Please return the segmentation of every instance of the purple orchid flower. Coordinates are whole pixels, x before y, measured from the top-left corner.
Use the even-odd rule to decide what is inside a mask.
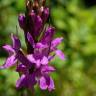
[[[1,69],[8,68],[14,66],[17,62],[18,60],[18,64],[16,66],[16,71],[19,73],[20,77],[17,81],[16,86],[18,89],[23,88],[27,88],[31,90],[35,88],[33,87],[37,84],[39,85],[42,90],[47,90],[51,91],[55,89],[53,78],[48,74],[55,71],[55,68],[50,65],[49,64],[52,59],[57,55],[58,56],[59,56],[63,61],[65,57],[62,51],[58,49],[58,45],[62,42],[63,38],[62,37],[60,38],[53,39],[55,32],[55,28],[51,26],[44,27],[49,18],[49,8],[45,7],[45,1],[47,0],[42,0],[40,6],[38,0],[32,0],[34,1],[28,0],[27,1],[26,8],[27,10],[25,16],[24,14],[20,14],[18,18],[19,24],[22,30],[23,28],[26,44],[27,48],[27,52],[25,55],[24,52],[21,48],[21,44],[20,41],[17,36],[13,35],[11,35],[12,40],[13,44],[12,46],[10,45],[6,45],[2,47],[9,53],[9,57],[6,60],[5,64],[0,67]],[[51,55],[52,54],[54,55]]]
[[[17,68],[17,72],[21,73],[22,74],[20,78],[17,82],[16,87],[18,88],[22,88],[22,87],[26,88],[26,87],[30,89],[34,88],[34,86],[37,82],[38,83],[41,89],[44,90],[48,89],[50,91],[54,89],[54,83],[51,77],[48,76],[49,73],[55,71],[55,69],[51,66],[48,65],[48,61],[49,62],[47,58],[47,57],[44,56],[40,61],[40,59],[36,60],[35,59],[32,54],[30,55],[27,56],[27,57],[31,63],[35,65],[35,66],[33,69],[32,67],[28,69],[25,65],[26,64],[20,64]],[[44,78],[44,82],[43,80]]]
[[[41,39],[41,41],[43,44],[47,44],[49,46],[49,53],[51,53],[51,52],[55,52],[56,55],[58,56],[63,60],[65,59],[65,57],[62,51],[57,49],[58,44],[59,45],[62,42],[63,39],[62,37],[61,38],[57,38],[53,40],[53,37],[55,33],[55,31],[53,27],[48,27],[48,29],[46,31],[42,39]],[[50,52],[50,51],[52,51]],[[48,50],[47,51],[48,51]],[[47,53],[48,53],[48,52]]]

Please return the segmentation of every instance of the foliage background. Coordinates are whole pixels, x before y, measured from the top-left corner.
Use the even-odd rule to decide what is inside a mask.
[[[96,1],[94,0],[47,0],[48,4],[48,5],[51,9],[51,18],[50,23],[54,25],[55,26],[57,30],[56,34],[57,36],[61,36],[65,37],[63,43],[58,47],[64,51],[66,57],[66,61],[62,61],[56,57],[56,58],[52,63],[52,65],[56,67],[56,72],[52,74],[52,78],[53,77],[55,82],[56,88],[54,92],[50,93],[47,91],[41,91],[36,85],[36,96],[96,96]],[[19,28],[18,23],[18,15],[20,12],[24,12],[24,0],[0,0],[0,65],[2,65],[3,64],[5,59],[8,55],[2,48],[2,44],[3,45],[7,43],[11,44],[10,34],[12,33],[16,33],[16,25],[17,25],[19,33],[20,39],[21,39],[23,48],[25,48],[25,44],[22,30]],[[4,70],[0,70],[0,96],[19,96],[20,92],[17,91],[15,87],[15,83],[19,76],[18,75],[14,70],[16,68],[12,68],[10,69]]]

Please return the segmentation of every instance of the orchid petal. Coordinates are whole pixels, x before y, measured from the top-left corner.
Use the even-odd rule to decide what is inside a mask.
[[[35,60],[32,54],[28,55],[27,54],[27,58],[30,62],[35,63]]]
[[[55,89],[54,82],[52,78],[50,76],[50,83],[48,87],[48,90],[51,91]]]
[[[48,58],[44,56],[41,61],[42,66],[43,65],[47,65],[48,63]]]
[[[55,54],[51,56],[48,56],[48,60],[51,61],[53,58],[54,60]]]
[[[17,38],[16,36],[12,34],[11,36],[13,43],[13,47],[15,50],[19,50],[21,48],[21,44],[19,38],[18,40],[18,36]]]
[[[40,29],[42,25],[42,20],[40,16],[36,16],[34,21],[35,25],[35,35],[39,36],[40,34]],[[39,32],[39,33],[38,34],[38,32]]]
[[[55,51],[56,55],[60,57],[60,59],[64,60],[65,58],[65,57],[62,51],[61,50],[57,50]]]
[[[27,81],[26,80],[27,84],[27,87],[30,89],[32,89],[36,83],[37,82],[35,78],[35,73],[34,72],[31,74],[26,75]]]
[[[42,90],[46,90],[48,88],[49,91],[51,91],[55,89],[54,86],[54,82],[51,77],[50,78],[47,74],[46,76],[42,76],[40,79],[40,87]]]
[[[35,47],[35,48],[42,49],[49,47],[48,46],[41,43],[37,43]]]
[[[48,44],[48,46],[51,42],[53,38],[55,31],[54,27],[48,27],[41,41],[43,44]]]
[[[36,83],[35,76],[35,74],[28,74],[24,75],[25,74],[21,75],[20,79],[17,80],[16,87],[19,88],[23,88],[21,87],[26,88],[26,87],[32,89]]]
[[[36,62],[36,67],[39,68],[41,64],[40,60],[36,60],[35,64]]]
[[[47,88],[46,80],[45,77],[42,76],[40,79],[40,83],[39,81],[40,85],[40,87],[42,90],[46,90]]]
[[[16,62],[16,58],[13,54],[12,56],[8,57],[4,65],[0,67],[0,69],[8,68],[14,66],[14,65]]]
[[[53,40],[51,44],[51,48],[52,50],[56,49],[57,46],[62,42],[63,38],[61,37],[62,38],[57,38]]]
[[[30,33],[28,31],[27,36],[27,38],[32,47],[34,47],[35,43],[34,44],[34,40]]]
[[[19,64],[17,67],[16,71],[19,72],[23,73],[23,74],[27,73],[28,70],[24,64]]]
[[[21,77],[17,80],[16,87],[17,88],[21,88],[26,86],[26,77],[23,73],[23,75],[21,75]]]
[[[2,47],[7,51],[8,51],[9,55],[10,53],[14,53],[14,49],[9,45],[6,45]]]
[[[42,66],[42,70],[41,68],[42,75],[43,74],[51,72],[54,72],[55,70],[55,68],[51,66],[45,65],[47,66]]]

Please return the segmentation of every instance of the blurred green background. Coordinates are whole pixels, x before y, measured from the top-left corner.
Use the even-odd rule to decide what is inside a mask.
[[[96,96],[96,0],[45,0],[47,1],[47,5],[50,7],[51,11],[51,24],[56,27],[57,31],[56,34],[57,36],[61,36],[65,37],[63,42],[59,47],[65,53],[66,59],[65,61],[61,61],[57,56],[56,59],[52,61],[52,65],[56,67],[56,72],[51,74],[54,80],[56,88],[54,92],[49,93],[48,91],[41,91],[36,85],[36,96]],[[3,45],[7,43],[11,44],[10,34],[12,33],[16,33],[16,26],[18,27],[19,35],[22,42],[22,47],[25,48],[25,44],[22,30],[19,28],[18,23],[18,14],[24,12],[24,0],[0,0],[0,65],[2,65],[3,64],[5,59],[8,55],[2,48],[2,44]],[[4,70],[0,70],[0,96],[18,96],[20,95],[18,91],[16,90],[15,86],[16,80],[17,80],[19,76],[17,75],[19,74],[14,71],[14,67],[10,69]]]

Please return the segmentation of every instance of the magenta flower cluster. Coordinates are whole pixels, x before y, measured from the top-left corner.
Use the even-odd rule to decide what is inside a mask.
[[[27,53],[25,54],[21,47],[21,43],[19,37],[13,34],[11,36],[13,44],[14,45],[6,45],[2,47],[9,53],[9,57],[6,59],[5,64],[3,64],[0,68],[2,69],[9,68],[13,66],[16,66],[16,71],[20,74],[20,78],[17,80],[16,87],[20,89],[21,88],[26,88],[33,89],[34,87],[34,85],[38,84],[42,90],[46,90],[47,88],[50,92],[51,91],[55,89],[54,82],[51,76],[49,75],[50,73],[55,71],[55,68],[50,65],[49,64],[53,58],[57,55],[58,56],[63,60],[64,60],[64,55],[62,51],[57,48],[57,46],[61,43],[63,39],[62,37],[53,39],[55,32],[55,28],[46,24],[47,21],[49,17],[49,8],[45,7],[45,0],[42,0],[41,6],[38,2],[38,0],[34,0],[33,2],[28,0],[26,3],[26,10],[27,8],[25,15],[24,14],[20,14],[18,18],[19,24],[21,28],[22,30],[23,28],[26,43],[27,49]]]

